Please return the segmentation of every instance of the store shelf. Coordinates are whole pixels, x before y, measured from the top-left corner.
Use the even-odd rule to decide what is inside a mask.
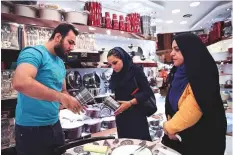
[[[18,24],[33,25],[37,26],[42,27],[54,28],[62,22],[56,21],[48,20],[37,18],[26,17],[13,14],[1,13],[1,20],[4,21],[16,23]],[[73,24],[80,32],[93,33],[109,35],[116,36],[124,37],[129,38],[140,39],[144,39],[144,38],[134,33],[125,32],[117,30],[101,28],[97,27],[89,28],[92,26]]]
[[[216,64],[222,64],[220,63],[227,64],[232,64],[232,60],[224,60],[220,61],[216,61]]]
[[[225,38],[224,38],[207,46],[207,48],[211,54],[212,53],[227,52],[229,49],[230,44],[232,44],[232,36],[229,37]]]
[[[114,94],[102,94],[94,97],[95,98],[102,98],[110,96],[114,96]]]
[[[156,51],[157,56],[158,55],[162,55],[168,53],[172,51],[172,49],[167,49],[165,50],[160,50]]]
[[[134,62],[134,64],[144,65],[142,66],[144,67],[157,67],[157,63],[153,62]],[[108,64],[108,62],[104,62],[104,64]],[[107,66],[106,68],[108,68]],[[110,68],[110,67],[109,66],[109,68]]]
[[[1,98],[2,102],[4,100],[12,100],[17,99],[17,94],[16,96],[11,96],[3,97]]]
[[[226,76],[231,75],[233,74],[229,74],[223,73],[224,74],[219,74],[219,76]]]
[[[136,64],[143,65],[143,67],[157,67],[157,63],[143,62],[133,62]]]

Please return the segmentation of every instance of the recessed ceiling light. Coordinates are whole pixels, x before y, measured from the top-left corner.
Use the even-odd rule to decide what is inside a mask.
[[[233,9],[232,8],[228,8],[225,10],[229,11]]]
[[[182,16],[185,18],[189,18],[193,15],[191,14],[186,14]]]
[[[190,7],[195,7],[199,5],[201,3],[199,2],[192,2],[191,4],[190,2]]]
[[[172,23],[174,22],[172,20],[169,20],[165,22],[169,24]]]
[[[180,9],[176,9],[172,10],[172,12],[173,14],[181,12],[180,11]]]
[[[187,24],[187,21],[181,21],[180,24]]]
[[[155,19],[154,21],[158,23],[162,23],[164,21],[161,19]]]
[[[202,29],[204,27],[201,26],[200,28]]]

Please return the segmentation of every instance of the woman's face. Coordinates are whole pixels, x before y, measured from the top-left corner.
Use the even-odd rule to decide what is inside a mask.
[[[123,61],[119,58],[115,56],[112,55],[107,58],[108,62],[108,63],[112,68],[115,72],[120,72],[122,70],[123,66]]]
[[[182,54],[175,40],[172,42],[172,52],[170,54],[171,58],[173,61],[174,66],[178,66],[177,67],[182,65],[184,63],[184,59]]]

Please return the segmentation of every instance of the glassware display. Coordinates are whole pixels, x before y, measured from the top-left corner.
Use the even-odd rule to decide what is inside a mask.
[[[75,49],[89,51],[94,51],[95,49],[95,35],[93,34],[85,33],[81,33],[83,34],[79,34],[76,38],[76,44]]]
[[[18,24],[11,23],[7,23],[3,22],[1,24],[1,49],[17,49],[21,48],[19,46],[18,34],[19,28]]]
[[[1,71],[1,97],[3,100],[6,99],[12,98],[16,98],[17,94],[17,91],[13,88],[12,84],[12,80],[14,75],[14,71],[10,70],[3,70],[5,71]]]
[[[38,27],[32,26],[25,26],[25,46],[32,46],[39,45],[43,44],[48,41],[51,36],[53,32],[53,29],[49,28]]]

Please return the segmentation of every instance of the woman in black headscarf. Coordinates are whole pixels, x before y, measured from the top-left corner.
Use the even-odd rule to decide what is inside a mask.
[[[119,47],[116,47],[109,51],[107,57],[109,65],[113,68],[113,73],[110,80],[110,87],[115,93],[115,99],[121,104],[119,108],[115,111],[117,128],[118,136],[120,138],[129,138],[145,140],[152,141],[149,132],[149,128],[146,115],[142,108],[143,102],[147,100],[153,93],[150,87],[146,77],[143,71],[143,68],[134,64],[131,57],[126,51]]]
[[[224,155],[225,147],[226,121],[225,113],[220,94],[219,77],[218,70],[215,62],[206,47],[196,35],[190,33],[186,33],[175,36],[172,45],[172,49],[171,55],[174,65],[169,76],[170,82],[170,87],[166,99],[165,110],[168,121],[163,124],[165,133],[162,143],[178,151],[184,155]],[[179,135],[183,141],[180,142],[175,135]]]

